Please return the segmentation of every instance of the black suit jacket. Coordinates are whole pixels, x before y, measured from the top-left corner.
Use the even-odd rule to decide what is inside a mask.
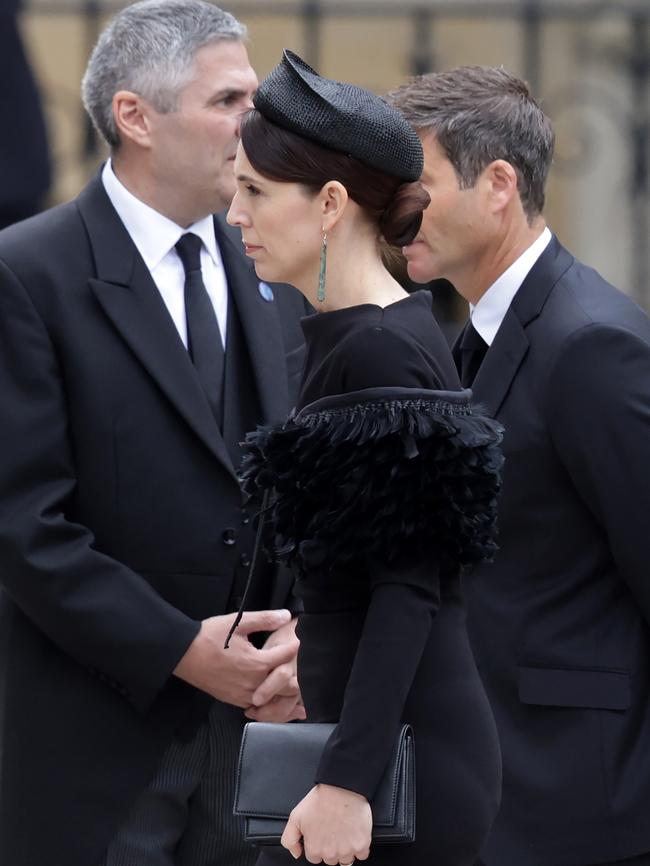
[[[500,732],[504,763],[503,804],[483,857],[488,866],[568,866],[614,860],[650,850],[650,637],[650,567],[647,560],[650,523],[650,320],[635,304],[574,258],[553,238],[517,293],[474,382],[474,395],[505,426],[505,467],[500,508],[500,550],[493,564],[476,569],[467,581],[470,635]]]
[[[187,354],[146,267],[96,177],[76,200],[0,233],[0,765],[0,863],[23,866],[47,862],[77,866],[96,863],[133,800],[146,783],[173,732],[188,725],[201,695],[170,674],[198,630],[199,619],[224,612],[232,601],[234,584],[253,547],[252,531],[233,466]],[[215,228],[248,356],[252,390],[230,395],[245,411],[254,406],[261,422],[285,418],[302,364],[301,297],[290,287],[277,288],[274,302],[263,299],[253,270],[220,218]],[[289,588],[286,583],[259,598],[263,604],[284,605]]]
[[[0,113],[4,120],[0,134],[0,228],[37,211],[40,207],[50,184],[50,168],[47,135],[40,98],[18,28],[17,17],[21,3],[17,0],[2,0],[0,8]]]

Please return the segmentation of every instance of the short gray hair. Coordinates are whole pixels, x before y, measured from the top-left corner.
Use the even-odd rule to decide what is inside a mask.
[[[388,94],[387,100],[400,110],[420,134],[433,133],[454,168],[462,188],[472,188],[482,171],[494,160],[502,159],[510,163],[517,172],[519,196],[529,221],[542,212],[545,200],[545,186],[553,156],[555,137],[550,121],[533,97],[527,84],[501,67],[465,66],[448,71],[420,76]]]
[[[119,148],[120,141],[112,110],[113,95],[122,89],[133,91],[146,99],[161,113],[173,112],[177,107],[179,94],[192,78],[196,54],[204,46],[220,40],[241,41],[246,38],[246,28],[230,14],[203,0],[142,0],[127,7],[115,16],[101,35],[91,55],[82,83],[82,97],[84,105],[96,128],[112,149]]]

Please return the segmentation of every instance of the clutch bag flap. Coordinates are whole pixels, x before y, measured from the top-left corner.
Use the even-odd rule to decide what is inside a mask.
[[[246,839],[257,844],[278,844],[291,810],[312,789],[323,749],[336,726],[332,724],[312,723],[270,723],[250,722],[245,725],[240,752],[234,812],[246,819]],[[406,723],[400,729],[392,755],[371,803],[373,818],[373,841],[413,841],[415,829],[415,774],[412,730]]]

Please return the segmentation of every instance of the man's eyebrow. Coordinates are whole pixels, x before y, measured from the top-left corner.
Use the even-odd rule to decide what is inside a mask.
[[[227,96],[236,97],[236,98],[243,97],[248,95],[248,91],[243,88],[239,88],[234,87],[230,88],[225,88],[215,91],[210,99],[217,100],[221,99]]]

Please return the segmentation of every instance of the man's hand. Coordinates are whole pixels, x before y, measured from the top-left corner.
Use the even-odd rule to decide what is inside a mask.
[[[285,722],[293,720],[305,720],[306,714],[302,703],[296,672],[297,651],[299,643],[295,635],[295,619],[270,634],[263,648],[268,649],[286,644],[295,646],[296,654],[291,660],[274,668],[253,694],[252,705],[246,709],[245,715],[254,721],[275,722]]]
[[[268,610],[244,613],[241,621],[231,639],[229,648],[224,650],[224,643],[236,613],[212,617],[203,621],[199,632],[174,670],[175,675],[219,700],[245,709],[252,705],[255,692],[273,670],[296,659],[297,639],[257,649],[248,639],[248,635],[260,631],[274,631],[290,623],[291,615],[287,610]]]

